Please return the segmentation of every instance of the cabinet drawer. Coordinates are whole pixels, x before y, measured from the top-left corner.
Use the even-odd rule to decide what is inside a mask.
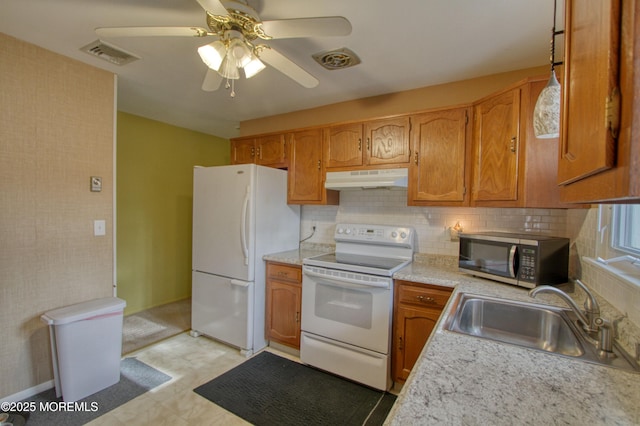
[[[398,303],[404,303],[442,310],[448,301],[451,294],[451,291],[447,289],[422,288],[417,286],[400,285],[398,295]]]
[[[301,267],[289,266],[281,264],[267,263],[267,277],[270,278],[287,281],[301,283],[302,279],[302,274]]]

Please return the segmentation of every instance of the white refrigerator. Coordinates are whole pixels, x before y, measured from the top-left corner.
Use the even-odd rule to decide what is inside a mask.
[[[287,172],[282,170],[249,164],[239,165],[194,168],[192,282],[192,335],[203,334],[238,348],[247,356],[266,346],[265,331],[265,263],[262,258],[266,254],[299,248],[300,206],[287,205]]]

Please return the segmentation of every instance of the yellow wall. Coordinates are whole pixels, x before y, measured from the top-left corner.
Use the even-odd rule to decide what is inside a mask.
[[[499,90],[526,77],[549,74],[549,66],[543,66],[480,77],[472,79],[427,87],[338,103],[310,109],[297,111],[290,113],[243,121],[240,127],[241,136],[272,132],[345,121],[366,119],[415,112],[429,109],[470,103]],[[313,96],[312,90],[309,96]]]
[[[119,111],[117,131],[117,236],[116,241],[118,297],[125,299],[127,303],[126,314],[189,297],[191,293],[192,171],[194,165],[207,166],[229,164],[229,140],[169,125]]]
[[[50,381],[53,377],[48,328],[39,318],[44,312],[71,304],[112,295],[113,275],[113,203],[114,75],[0,33],[0,373],[0,399]],[[106,220],[106,236],[93,236],[93,220]],[[90,192],[90,176],[100,176],[103,180],[103,192]]]

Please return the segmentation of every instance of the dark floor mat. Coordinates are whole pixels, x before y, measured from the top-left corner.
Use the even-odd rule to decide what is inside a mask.
[[[396,398],[393,394],[375,390],[341,378],[286,359],[267,352],[262,352],[239,366],[195,389],[195,392],[227,410],[256,425],[379,425],[383,423]]]

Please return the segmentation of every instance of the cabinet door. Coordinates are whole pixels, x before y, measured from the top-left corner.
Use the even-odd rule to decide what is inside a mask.
[[[323,201],[324,181],[322,166],[322,129],[311,129],[292,133],[289,137],[291,150],[291,154],[288,177],[288,202],[292,204],[300,203],[319,204]]]
[[[611,98],[618,83],[620,28],[620,0],[603,0],[597,1],[571,0],[566,2],[565,21],[565,72],[563,85],[562,128],[558,178],[559,184],[566,184],[606,170],[614,166],[616,145],[615,136],[607,124],[607,99]]]
[[[467,125],[469,112],[467,107],[457,109],[438,111],[411,117],[411,136],[414,159],[410,167],[409,196],[409,204],[414,205],[427,204],[431,202],[440,205],[448,204],[455,205],[463,204],[467,200],[466,189],[469,174],[467,165],[468,151],[468,138]]]
[[[365,152],[366,164],[371,165],[395,164],[402,165],[407,165],[410,160],[410,140],[409,136],[410,122],[409,117],[401,117],[398,118],[370,121],[365,123],[366,148]]]
[[[394,326],[395,330],[394,334],[395,340],[393,345],[394,349],[393,353],[394,361],[394,380],[405,381],[419,357],[425,344],[434,328],[440,316],[440,312],[436,311],[409,308],[402,305],[398,307],[394,321]]]
[[[235,139],[231,141],[231,164],[247,164],[254,163],[255,157],[255,138],[246,138],[244,139]]]
[[[261,165],[272,167],[281,168],[287,167],[287,161],[285,138],[285,134],[283,134],[264,136],[256,138],[255,143],[256,148],[255,163]]]
[[[514,201],[518,199],[518,160],[519,154],[518,145],[520,137],[519,121],[520,107],[520,88],[512,90],[485,100],[475,105],[474,110],[474,139],[473,186],[472,201]]]
[[[266,329],[267,339],[299,349],[300,345],[301,292],[301,288],[300,284],[296,284],[286,283],[274,280],[267,280],[266,313]]]
[[[326,130],[325,137],[325,156],[327,169],[334,168],[358,166],[363,165],[363,132],[362,125],[358,123],[330,127]]]

